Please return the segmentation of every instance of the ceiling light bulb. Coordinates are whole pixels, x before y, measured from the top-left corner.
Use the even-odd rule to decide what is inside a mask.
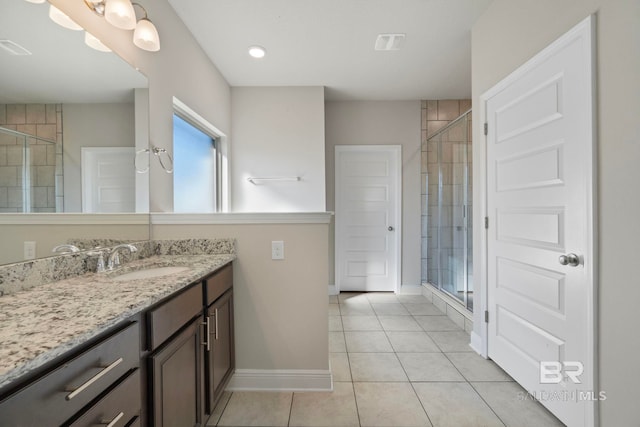
[[[266,51],[263,47],[259,46],[250,46],[248,50],[250,56],[254,58],[262,58],[266,55]]]
[[[84,40],[87,45],[96,50],[103,52],[111,52],[111,49],[110,49],[106,46],[97,38],[90,33],[89,32],[85,32],[85,38]]]
[[[118,28],[128,30],[133,30],[136,26],[136,15],[132,4],[130,0],[107,0],[105,8],[105,19],[112,25]]]
[[[69,17],[53,5],[50,5],[49,12],[49,18],[59,25],[65,28],[76,31],[84,29]]]
[[[150,20],[143,18],[137,24],[134,32],[133,41],[136,46],[144,50],[155,52],[160,49],[160,42],[158,33],[156,28]]]

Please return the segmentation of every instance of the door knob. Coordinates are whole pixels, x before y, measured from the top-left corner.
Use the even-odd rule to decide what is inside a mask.
[[[564,266],[568,265],[574,267],[576,267],[580,265],[580,260],[579,256],[573,253],[570,253],[566,255],[561,255],[558,259],[560,264]]]
[[[388,231],[392,231],[395,229],[391,226],[389,226],[388,229]]]

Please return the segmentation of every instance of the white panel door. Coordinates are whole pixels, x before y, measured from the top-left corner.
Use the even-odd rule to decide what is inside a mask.
[[[593,207],[593,172],[591,23],[588,19],[535,57],[486,101],[487,135],[487,210],[489,218],[487,266],[489,323],[488,328],[488,355],[568,426],[587,426],[593,423],[594,358],[593,241],[592,215]],[[578,255],[574,263],[565,257],[569,254]],[[562,375],[552,374],[560,366]],[[543,365],[551,371],[540,371]]]
[[[336,286],[339,291],[397,291],[399,287],[400,227],[401,179],[401,146],[336,146],[335,157],[336,182],[335,187],[336,221],[335,233],[336,251]]]
[[[106,213],[135,212],[135,174],[133,162],[134,156],[134,147],[82,147],[81,153],[82,197],[83,213]]]

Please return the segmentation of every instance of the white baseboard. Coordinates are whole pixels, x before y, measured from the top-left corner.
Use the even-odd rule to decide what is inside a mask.
[[[339,292],[335,284],[333,285],[328,285],[328,295],[338,295],[339,293]]]
[[[333,391],[332,375],[330,370],[265,370],[237,369],[231,379],[227,388],[228,391]]]

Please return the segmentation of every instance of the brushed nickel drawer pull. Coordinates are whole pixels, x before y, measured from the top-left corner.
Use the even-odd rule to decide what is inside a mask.
[[[102,370],[87,381],[77,388],[73,389],[73,388],[65,390],[72,392],[64,398],[68,401],[72,400],[75,397],[95,382],[97,381],[121,363],[123,362],[123,358],[121,357],[102,369]]]
[[[102,420],[101,425],[106,425],[106,427],[114,427],[121,418],[125,415],[124,412],[119,412],[121,413],[117,414],[115,418],[109,422],[110,421],[103,421]]]
[[[218,310],[216,307],[215,312],[215,340],[218,340]]]
[[[203,326],[205,326],[205,341],[201,343],[204,346],[206,346],[206,350],[210,352],[210,319],[209,317],[205,317],[205,322],[202,323]]]

